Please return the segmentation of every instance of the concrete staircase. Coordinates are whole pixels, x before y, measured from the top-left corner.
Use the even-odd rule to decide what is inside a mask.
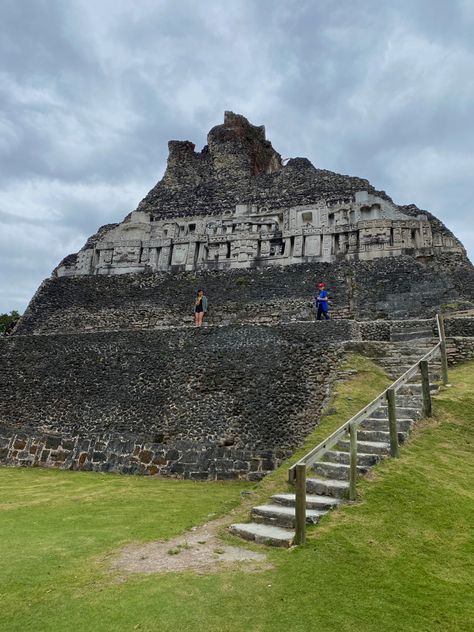
[[[425,321],[413,321],[393,322],[391,327],[390,340],[394,342],[407,341],[412,340],[418,342],[427,341],[432,342],[435,338],[437,342],[437,335],[433,329],[434,323],[434,319],[429,319]]]
[[[306,492],[307,524],[317,524],[322,517],[347,499],[349,488],[349,457],[350,441],[348,435],[341,439],[336,446],[325,454],[324,459],[315,463],[306,481]],[[230,532],[248,540],[283,547],[291,546],[295,533],[295,494],[291,493],[275,494],[269,504],[254,507],[251,512],[252,522],[231,525]],[[380,406],[373,414],[361,423],[358,433],[357,467],[360,475],[366,474],[373,466],[390,453],[387,406]],[[411,431],[414,424],[422,415],[422,405],[421,384],[411,382],[401,387],[397,394],[398,430],[399,443],[404,443]]]
[[[350,436],[346,434],[333,449],[325,453],[324,457],[313,465],[306,479],[306,524],[317,524],[322,516],[347,500],[349,491],[350,451]],[[231,525],[230,529],[232,533],[245,539],[274,546],[287,547],[292,545],[295,532],[295,493],[284,493],[272,496],[270,503],[254,507],[251,512],[252,522]],[[390,441],[387,405],[381,404],[373,413],[360,424],[357,435],[357,468],[360,475],[366,474],[375,464],[390,454]],[[396,395],[398,434],[399,443],[403,443],[409,435],[415,423],[422,415],[422,388],[417,376],[413,382],[408,382],[400,387]],[[387,354],[379,362],[384,366],[391,377],[397,378],[418,361],[437,341],[431,339],[432,333],[429,329],[430,338],[407,345],[405,341],[385,343]],[[439,363],[434,362],[430,366],[430,383],[439,378]],[[404,330],[405,334],[411,336],[413,332]],[[432,386],[432,391],[436,390],[437,386]]]
[[[419,343],[411,345],[391,343],[380,343],[378,352],[383,351],[383,356],[373,357],[371,358],[383,367],[389,376],[393,379],[400,377],[405,372],[433,347],[435,343],[431,343],[424,345]],[[431,361],[429,366],[430,374],[430,382],[437,381],[440,379],[441,371],[441,365],[439,360]]]
[[[419,321],[411,324],[407,321],[404,325],[409,325],[409,327],[394,323],[391,330],[390,338],[390,342],[386,343],[380,343],[379,349],[383,351],[383,356],[378,358],[378,362],[386,371],[391,378],[396,379],[412,366],[438,342],[438,337],[434,333],[432,327],[432,322],[429,320],[424,323]],[[430,361],[430,382],[439,380],[441,368],[440,361]]]

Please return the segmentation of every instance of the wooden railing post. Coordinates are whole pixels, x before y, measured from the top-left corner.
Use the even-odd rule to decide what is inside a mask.
[[[300,545],[305,543],[306,529],[306,467],[303,463],[296,465],[296,486],[295,490],[296,494],[295,521],[295,533],[294,544]]]
[[[349,499],[352,501],[356,500],[357,496],[356,484],[357,478],[357,427],[355,423],[350,423],[350,472]]]
[[[441,310],[438,315],[438,322],[440,338],[441,363],[442,373],[442,381],[444,385],[448,385],[448,367],[446,345],[446,340],[444,322],[444,316]]]
[[[386,392],[388,407],[389,433],[390,431],[390,453],[392,457],[398,458],[399,456],[398,432],[397,427],[396,408],[395,399],[395,389],[389,388]]]
[[[288,470],[288,482],[290,485],[295,483],[295,467],[290,467]]]
[[[320,459],[342,439],[347,437],[348,430],[350,435],[349,499],[355,500],[357,495],[356,483],[357,479],[357,429],[362,421],[368,418],[373,411],[377,410],[386,397],[388,408],[388,414],[390,445],[390,453],[392,457],[399,457],[399,449],[396,404],[396,391],[420,370],[421,374],[424,413],[427,417],[432,414],[432,409],[427,360],[420,360],[413,365],[387,389],[332,433],[323,441],[312,449],[288,470],[288,481],[296,484],[295,521],[296,525],[295,544],[301,544],[305,542],[306,520],[306,468]],[[437,320],[440,333],[440,342],[422,357],[432,359],[441,346],[442,335],[444,341],[444,331],[442,318],[437,314]],[[444,372],[447,381],[447,367]]]
[[[427,361],[423,360],[419,362],[419,366],[421,375],[422,388],[423,402],[423,411],[424,417],[431,417],[432,413],[432,407],[429,376],[428,365]]]

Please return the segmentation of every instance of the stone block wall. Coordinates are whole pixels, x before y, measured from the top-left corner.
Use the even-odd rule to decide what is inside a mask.
[[[423,262],[410,257],[401,257],[364,262],[341,262],[337,264],[313,264],[262,269],[170,274],[163,273],[127,275],[112,277],[93,276],[50,278],[42,284],[17,328],[18,334],[57,333],[118,330],[127,329],[147,330],[161,327],[191,324],[193,319],[193,302],[197,288],[203,287],[209,299],[208,323],[224,325],[238,323],[275,323],[310,320],[314,318],[311,303],[317,281],[324,280],[328,286],[332,316],[336,318],[354,318],[366,321],[381,319],[425,318],[433,316],[441,304],[459,300],[474,299],[474,275],[471,268],[466,268],[462,260],[447,256]]]
[[[386,320],[363,321],[358,323],[361,337],[363,341],[391,341],[396,337],[400,338],[405,331],[408,334],[417,331],[431,331],[433,338],[437,339],[439,335],[436,317],[426,319]],[[474,338],[474,316],[453,316],[445,315],[445,332],[447,337],[459,337]]]
[[[453,365],[470,360],[474,359],[474,337],[449,337],[447,340],[447,350],[448,364]]]
[[[209,300],[209,311],[206,321],[211,324],[271,323],[313,319],[312,298],[316,292],[316,283],[323,279],[330,287],[333,298],[333,313],[339,317],[349,317],[351,284],[345,270],[333,270],[328,263],[303,269],[299,266],[261,270],[243,270],[224,272],[165,274],[145,274],[110,277],[97,276],[52,278],[45,281],[30,305],[17,331],[22,334],[112,330],[121,329],[151,329],[159,327],[192,324],[195,293],[199,287],[203,287]]]
[[[144,474],[159,474],[192,478],[236,478],[257,479],[280,464],[318,423],[321,409],[342,354],[340,342],[358,335],[358,325],[348,320],[287,325],[224,327],[182,330],[27,336],[0,339],[0,463],[8,465],[36,465],[62,468]]]
[[[390,341],[391,329],[391,322],[387,320],[375,320],[373,321],[364,321],[359,323],[361,337],[363,341]]]
[[[470,316],[460,317],[454,316],[456,317],[445,317],[445,331],[447,336],[462,337],[474,337],[474,316]]]

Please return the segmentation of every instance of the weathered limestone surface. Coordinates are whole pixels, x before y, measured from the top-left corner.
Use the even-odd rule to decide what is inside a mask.
[[[346,176],[315,168],[306,158],[294,158],[284,165],[280,156],[266,139],[264,127],[254,127],[242,116],[226,111],[223,125],[216,126],[208,133],[208,144],[200,153],[196,153],[194,144],[188,141],[170,141],[167,171],[163,178],[122,223],[104,226],[90,239],[79,253],[67,256],[55,270],[56,276],[113,275],[135,272],[246,268],[289,265],[314,261],[369,260],[406,254],[431,257],[439,253],[453,252],[465,256],[464,249],[457,239],[432,215],[413,206],[396,206],[384,192],[378,192],[364,179]]]
[[[413,206],[398,206],[383,192],[377,191],[365,180],[318,169],[302,157],[284,163],[265,136],[265,128],[252,126],[245,118],[227,111],[224,122],[209,131],[207,146],[198,154],[191,142],[170,141],[167,173],[124,222],[101,227],[78,253],[67,256],[41,285],[11,337],[0,341],[0,463],[199,478],[260,478],[300,445],[315,425],[348,340],[379,347],[404,331],[397,318],[430,319],[443,303],[469,308],[474,301],[474,271],[460,242],[434,216]],[[446,322],[451,361],[474,354],[472,322]],[[314,323],[311,302],[318,280],[328,284],[333,321]],[[191,329],[196,288],[203,287],[211,305],[205,321],[215,327]],[[435,321],[426,322],[429,336]]]
[[[21,336],[0,339],[0,462],[4,464],[37,465],[76,469],[184,476],[188,478],[260,478],[286,458],[318,422],[321,408],[342,353],[339,342],[357,336],[357,324],[347,321],[328,323],[303,323],[298,325],[226,327],[167,331],[44,336]]]
[[[425,317],[433,315],[441,304],[474,298],[474,271],[457,255],[452,253],[423,261],[407,255],[391,259],[384,258],[368,262],[315,263],[253,270],[244,270],[141,274],[113,276],[54,277],[45,281],[32,301],[17,329],[20,334],[114,330],[119,329],[154,329],[159,327],[192,324],[193,298],[197,287],[204,287],[210,303],[210,310],[206,321],[212,324],[293,322],[312,319],[311,297],[315,295],[315,281],[324,279],[328,285],[333,317],[372,320],[383,318]]]

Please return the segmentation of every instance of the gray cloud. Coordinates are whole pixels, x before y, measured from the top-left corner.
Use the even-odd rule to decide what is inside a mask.
[[[461,237],[472,256],[474,249],[474,234],[468,222],[472,191],[474,133],[470,119],[470,106],[474,98],[474,6],[470,0],[401,0],[397,3],[374,0],[349,1],[309,0],[207,0],[203,2],[160,0],[69,0],[3,0],[0,7],[0,234],[0,310],[23,309],[37,287],[63,256],[78,249],[101,224],[122,220],[164,173],[168,139],[190,139],[200,148],[210,127],[221,122],[225,108],[241,112],[256,124],[266,124],[268,137],[284,157],[304,155],[321,167],[368,178],[378,188],[386,190],[399,203],[413,202],[433,212]]]

